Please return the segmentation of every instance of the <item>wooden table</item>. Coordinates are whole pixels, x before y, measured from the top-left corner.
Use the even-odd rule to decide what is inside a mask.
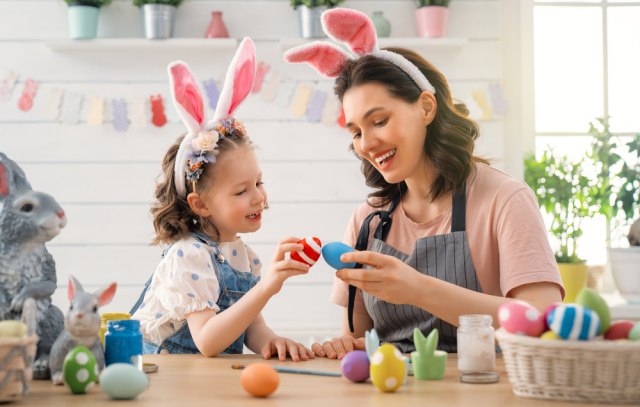
[[[220,356],[215,358],[207,358],[197,355],[145,355],[145,362],[157,363],[159,372],[149,374],[150,386],[136,400],[112,402],[96,385],[86,395],[74,395],[64,386],[54,386],[48,381],[32,381],[30,394],[13,405],[23,405],[48,407],[63,406],[123,406],[127,405],[180,407],[202,406],[213,407],[245,405],[310,407],[365,406],[387,407],[420,406],[430,407],[465,406],[477,407],[492,406],[572,406],[594,406],[589,404],[555,402],[521,398],[513,395],[505,370],[503,360],[499,358],[497,364],[501,376],[498,384],[466,384],[458,382],[456,354],[451,354],[449,358],[445,379],[441,381],[419,381],[410,376],[407,384],[394,393],[380,393],[370,382],[359,384],[352,383],[343,378],[280,373],[280,385],[276,392],[266,399],[254,398],[245,393],[239,382],[241,370],[230,369],[233,363],[247,364],[263,360],[255,355]],[[340,372],[339,361],[321,358],[307,362],[280,362],[276,360],[265,361],[270,364],[326,371]]]

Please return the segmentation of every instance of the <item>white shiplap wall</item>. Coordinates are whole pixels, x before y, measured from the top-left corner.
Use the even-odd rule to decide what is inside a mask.
[[[21,76],[10,101],[0,104],[0,150],[21,164],[34,188],[54,195],[68,214],[69,224],[48,246],[57,263],[59,288],[54,301],[64,309],[68,306],[64,291],[68,274],[74,274],[91,290],[115,280],[119,283],[117,296],[103,311],[127,311],[157,262],[162,248],[148,246],[153,231],[148,211],[163,152],[182,131],[170,104],[165,105],[170,123],[160,129],[150,125],[122,133],[116,132],[110,122],[96,128],[83,123],[68,125],[46,119],[48,96],[55,87],[89,96],[123,97],[130,101],[160,92],[167,102],[168,90],[164,67],[174,59],[186,60],[199,79],[221,79],[234,50],[219,51],[189,48],[92,49],[81,51],[54,51],[46,41],[67,38],[66,5],[58,0],[0,0],[0,74],[12,69]],[[367,194],[356,159],[347,151],[348,138],[339,127],[308,123],[302,118],[295,118],[284,103],[266,103],[255,94],[237,111],[258,146],[271,205],[259,232],[244,237],[267,262],[278,239],[286,235],[318,236],[325,241],[340,240],[351,211]],[[202,38],[212,10],[222,10],[231,37],[251,36],[256,42],[259,59],[296,81],[306,81],[330,89],[332,82],[322,81],[307,66],[288,66],[283,63],[280,39],[298,37],[295,15],[287,0],[239,0],[227,1],[189,0],[178,8],[175,37]],[[485,89],[489,82],[502,80],[502,1],[458,0],[451,2],[449,36],[469,39],[461,48],[414,48],[437,65],[449,79],[456,97],[467,100],[474,89]],[[268,322],[279,332],[305,342],[339,333],[342,310],[328,302],[333,272],[321,260],[307,277],[292,279],[263,311]],[[344,5],[372,14],[372,10],[382,10],[392,23],[392,37],[415,37],[414,2],[407,0],[349,0]],[[128,0],[118,0],[101,11],[99,37],[142,37],[139,12]],[[499,168],[505,156],[502,118],[481,122],[483,134],[479,142],[479,153],[494,159]],[[16,107],[27,77],[42,82],[32,110],[25,113]]]

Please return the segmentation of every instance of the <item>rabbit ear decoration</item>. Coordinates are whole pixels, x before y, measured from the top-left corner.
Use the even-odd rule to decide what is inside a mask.
[[[95,293],[98,297],[98,306],[101,307],[111,302],[111,301],[115,295],[117,285],[114,281],[114,283],[112,283],[107,287]]]
[[[226,74],[224,84],[216,108],[213,120],[206,124],[208,128],[212,127],[219,121],[229,118],[236,109],[246,98],[252,90],[256,74],[256,50],[253,41],[249,38],[244,38],[230,64]]]
[[[336,8],[323,13],[321,20],[323,29],[330,38],[338,42],[344,43],[356,54],[360,56],[368,54],[378,50],[377,37],[374,25],[367,15],[359,11],[343,8]]]
[[[76,292],[82,292],[84,291],[82,286],[78,280],[73,276],[69,274],[68,293],[68,297],[69,301],[72,301],[75,296]]]
[[[287,62],[292,63],[307,62],[319,73],[323,76],[329,78],[336,78],[341,72],[345,64],[352,56],[337,46],[325,41],[316,41],[309,44],[302,45],[292,48],[285,52],[284,57]]]
[[[411,78],[421,90],[435,94],[436,90],[421,71],[412,63],[401,55],[387,50],[379,50],[378,42],[374,25],[367,15],[357,10],[342,8],[333,8],[324,12],[321,18],[323,29],[328,36],[337,42],[344,44],[354,53],[360,57],[367,55],[371,55],[390,62],[399,68]],[[328,49],[329,43],[322,42],[323,46],[316,42],[292,48],[285,53],[285,61],[290,62],[307,62],[325,77],[338,77],[345,63],[349,58],[348,54],[336,46],[330,51]]]
[[[187,65],[181,61],[176,61],[169,64],[168,70],[172,100],[179,117],[185,125],[190,134],[196,134],[202,127],[204,119],[204,103],[196,82]]]

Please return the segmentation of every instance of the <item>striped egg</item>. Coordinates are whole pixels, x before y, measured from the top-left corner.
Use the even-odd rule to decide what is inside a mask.
[[[582,306],[578,304],[562,304],[553,309],[547,316],[550,329],[563,339],[567,339],[588,340],[597,336],[600,328],[600,319],[597,313],[588,308]]]
[[[291,252],[291,259],[304,263],[310,266],[314,265],[319,258],[321,254],[321,250],[322,246],[320,239],[316,237],[308,237],[296,242],[303,245],[303,250],[296,252]]]

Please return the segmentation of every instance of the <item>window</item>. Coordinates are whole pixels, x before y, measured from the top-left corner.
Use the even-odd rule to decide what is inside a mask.
[[[640,1],[622,0],[532,0],[533,36],[535,135],[537,153],[549,147],[557,154],[564,154],[575,157],[583,155],[589,147],[589,140],[586,136],[590,123],[598,117],[609,117],[612,133],[626,137],[640,132],[640,13]],[[594,219],[583,227],[584,236],[578,248],[578,254],[592,264],[604,264],[606,260],[606,250],[605,237],[608,232],[603,219]],[[614,230],[611,234],[612,246],[624,246],[626,239],[622,230]]]

